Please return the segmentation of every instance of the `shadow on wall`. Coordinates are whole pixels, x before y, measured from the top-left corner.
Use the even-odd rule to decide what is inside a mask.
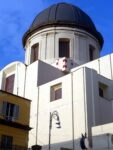
[[[76,139],[74,142],[74,149],[73,146],[73,142],[71,141],[63,142],[61,143],[51,144],[51,150],[112,150],[113,148],[113,134],[109,134],[109,133],[107,134],[102,134],[97,136],[93,136],[92,138],[93,144],[92,148],[89,147],[88,149],[86,148],[81,148],[80,143],[80,141],[81,137],[80,139]],[[42,146],[34,146],[33,145],[32,150],[48,150],[48,145],[43,145],[45,146],[40,147]]]

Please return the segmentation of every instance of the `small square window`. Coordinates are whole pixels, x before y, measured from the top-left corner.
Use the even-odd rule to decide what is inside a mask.
[[[99,83],[99,96],[105,98],[105,100],[108,96],[107,94],[108,92],[108,86],[100,82]]]
[[[49,101],[54,101],[62,98],[62,84],[61,83],[56,85],[55,85],[51,87],[51,94],[50,92],[51,96],[51,100]]]

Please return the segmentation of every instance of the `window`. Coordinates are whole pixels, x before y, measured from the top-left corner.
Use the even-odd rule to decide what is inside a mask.
[[[107,98],[108,96],[107,97],[108,90],[108,86],[100,82],[99,83],[99,96],[103,98]]]
[[[99,88],[99,95],[100,97],[104,97],[104,91],[100,86]]]
[[[90,61],[94,60],[94,54],[95,48],[91,45],[89,45],[89,59]]]
[[[70,56],[69,44],[69,42],[70,44],[69,39],[59,39],[59,57],[65,57],[69,58]]]
[[[39,47],[39,43],[38,43],[34,45],[33,45],[31,49],[31,63],[32,63],[38,60]]]
[[[51,101],[54,101],[62,98],[62,84],[61,83],[56,85],[55,85],[51,87]]]
[[[12,150],[13,137],[11,136],[2,135],[1,140],[1,149],[4,150]]]
[[[10,93],[13,93],[14,86],[14,82],[15,76],[14,74],[6,78],[5,88],[5,92],[6,91]]]
[[[2,113],[6,120],[13,121],[13,120],[18,118],[19,114],[19,106],[11,103],[5,102],[3,102]]]

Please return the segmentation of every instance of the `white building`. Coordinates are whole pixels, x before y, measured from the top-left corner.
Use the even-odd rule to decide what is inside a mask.
[[[0,71],[0,89],[5,90],[12,93],[32,100],[30,120],[30,125],[33,129],[29,132],[29,148],[33,145],[41,145],[43,150],[49,150],[49,143],[52,150],[80,150],[80,144],[81,134],[86,135],[89,142],[89,149],[98,150],[108,150],[113,149],[113,115],[112,111],[113,89],[113,54],[108,55],[100,58],[100,53],[103,43],[103,39],[100,33],[96,29],[94,24],[88,15],[86,14],[79,8],[70,4],[64,3],[59,3],[49,7],[37,15],[29,29],[25,34],[23,38],[23,44],[25,48],[25,64],[18,62],[14,62],[8,65]],[[50,114],[58,111],[58,116],[52,116],[52,128],[49,126],[50,122]],[[55,123],[59,116],[61,127],[61,128],[57,130]],[[51,132],[50,144],[49,141],[49,136]]]

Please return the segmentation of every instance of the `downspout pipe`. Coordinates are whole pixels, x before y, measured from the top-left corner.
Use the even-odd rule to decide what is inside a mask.
[[[72,106],[72,141],[73,145],[71,146],[73,146],[73,150],[75,150],[75,146],[74,139],[75,141],[74,132],[74,106],[73,93],[73,72],[71,72],[71,98],[72,102],[71,100]]]

